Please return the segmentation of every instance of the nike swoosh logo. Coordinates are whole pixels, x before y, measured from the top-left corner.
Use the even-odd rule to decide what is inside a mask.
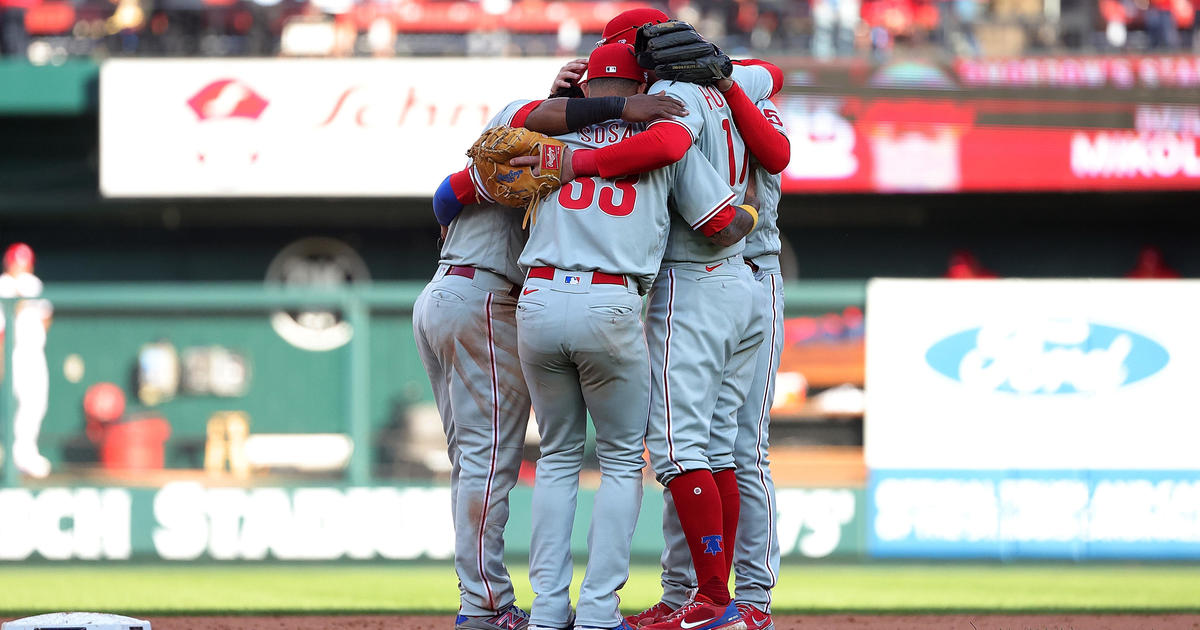
[[[680,627],[686,630],[700,626],[710,623],[716,619],[714,618],[710,618],[705,620],[697,622],[691,623],[681,620],[680,623]]]
[[[531,289],[526,288],[523,292],[524,296],[537,291],[540,289],[535,288]]]
[[[707,272],[711,272],[712,271],[723,264],[724,263],[718,263],[718,264],[710,266],[706,265],[705,267]]]

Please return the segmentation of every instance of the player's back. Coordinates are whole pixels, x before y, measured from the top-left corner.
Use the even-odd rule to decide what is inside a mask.
[[[441,264],[470,266],[485,269],[504,276],[516,285],[523,281],[524,275],[518,264],[518,257],[526,241],[526,231],[521,227],[523,211],[494,203],[466,206],[450,225],[439,259]]]
[[[781,250],[780,232],[777,224],[778,214],[778,205],[781,198],[781,175],[769,173],[754,162],[751,175],[754,179],[758,207],[759,219],[757,227],[746,237],[744,255],[748,259],[753,259],[757,266],[766,268],[771,272],[778,271],[778,256]],[[778,112],[769,99],[763,99],[756,104],[765,117],[777,131],[786,135],[786,131]]]
[[[691,150],[680,162],[646,173],[612,180],[599,177],[584,177],[572,181],[542,200],[520,261],[526,267],[548,266],[571,271],[601,271],[609,274],[634,276],[645,293],[659,270],[671,220],[667,205],[669,193],[675,192],[686,216],[701,223],[731,200],[730,191],[714,175],[697,151]],[[617,121],[609,121],[556,137],[573,148],[597,148],[618,142],[642,130],[643,125]],[[692,170],[701,170],[709,175],[697,186],[679,186]]]
[[[659,81],[649,88],[648,93],[665,93],[684,102],[689,114],[685,117],[656,121],[652,124],[679,124],[687,129],[695,145],[734,193],[736,205],[742,203],[748,186],[750,156],[743,140],[734,123],[731,110],[723,94],[715,87],[681,82]],[[664,261],[705,262],[718,260],[740,253],[745,245],[741,242],[728,247],[718,247],[702,236],[687,228],[683,221],[675,221],[671,229]],[[761,67],[735,66],[732,77],[753,101],[769,97],[772,87],[771,74]]]
[[[521,226],[524,212],[493,202],[466,206],[451,223],[439,259],[440,264],[469,266],[484,269],[504,276],[518,286],[524,280],[524,274],[518,264],[518,257],[526,241],[526,232]],[[518,100],[509,104],[490,120],[485,129],[510,124],[518,110],[530,101]]]

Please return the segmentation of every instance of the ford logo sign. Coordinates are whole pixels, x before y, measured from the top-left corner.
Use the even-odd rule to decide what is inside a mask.
[[[1067,394],[1111,391],[1146,378],[1163,369],[1169,361],[1169,354],[1163,346],[1143,335],[1118,328],[1073,319],[1032,321],[1013,324],[988,325],[959,332],[933,344],[926,353],[925,360],[933,369],[949,378],[977,389],[1025,394]]]

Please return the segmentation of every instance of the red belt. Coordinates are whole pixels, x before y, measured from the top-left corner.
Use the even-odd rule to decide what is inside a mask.
[[[476,268],[468,266],[458,266],[450,265],[445,275],[453,275],[473,279],[476,273]],[[510,287],[507,293],[511,297],[518,298],[520,294],[521,288],[516,285]]]
[[[609,284],[627,286],[626,281],[626,277],[622,275],[615,275],[596,271],[594,272],[578,272],[581,274],[591,273],[591,284]],[[556,268],[545,266],[547,267],[534,267],[529,269],[528,277],[549,280],[553,280],[556,272]]]
[[[760,267],[750,259],[744,259],[745,264],[750,267],[753,273],[758,273]]]

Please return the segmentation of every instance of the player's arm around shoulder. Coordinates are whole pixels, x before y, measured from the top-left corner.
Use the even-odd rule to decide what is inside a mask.
[[[737,206],[728,206],[728,222],[725,226],[715,230],[712,234],[708,234],[710,240],[716,245],[722,247],[732,246],[749,234],[756,227],[758,220],[758,212],[754,207],[747,204]]]

